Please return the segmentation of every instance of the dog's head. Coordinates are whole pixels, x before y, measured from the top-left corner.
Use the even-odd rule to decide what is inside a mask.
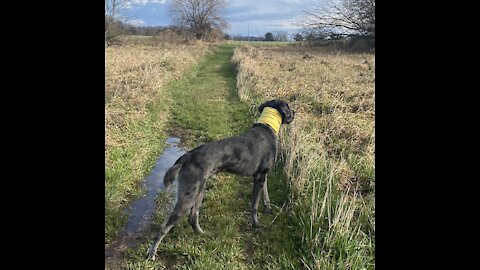
[[[282,124],[287,124],[291,123],[294,119],[294,111],[290,109],[288,103],[284,101],[278,99],[274,99],[261,104],[258,109],[261,113],[265,107],[270,107],[276,109],[281,114],[282,118]]]

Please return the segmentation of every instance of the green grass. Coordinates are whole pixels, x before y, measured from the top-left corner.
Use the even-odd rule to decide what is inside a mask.
[[[190,70],[192,65],[202,60],[209,48],[201,45],[170,47],[155,47],[137,44],[131,46],[113,46],[105,49],[105,181],[105,243],[110,243],[125,222],[127,217],[124,213],[125,208],[131,200],[143,192],[140,184],[145,175],[149,173],[165,145],[167,122],[170,117],[170,103],[171,98],[164,88],[168,82],[182,76],[185,72]]]
[[[301,264],[298,254],[300,239],[300,235],[295,233],[288,201],[290,193],[287,180],[281,169],[282,164],[277,164],[267,176],[273,213],[269,215],[260,213],[264,207],[260,206],[259,219],[262,229],[251,228],[250,211],[250,202],[253,185],[251,177],[241,177],[229,174],[220,174],[217,179],[210,179],[207,186],[207,193],[200,214],[200,223],[205,232],[203,236],[193,232],[185,217],[169,232],[160,245],[156,262],[145,261],[146,251],[165,218],[166,214],[160,210],[154,220],[148,239],[138,246],[127,249],[124,254],[126,261],[127,269],[297,269]],[[209,141],[241,133],[250,127],[255,117],[249,110],[248,106],[240,101],[236,93],[236,83],[235,74],[230,61],[235,46],[229,45],[220,45],[217,51],[206,57],[205,61],[194,67],[189,75],[178,81],[172,83],[167,87],[172,96],[172,112],[171,127],[181,127],[185,134],[186,144],[191,148]],[[167,206],[158,205],[161,209]]]
[[[139,176],[147,174],[153,167],[157,158],[165,146],[166,136],[155,124],[158,118],[160,111],[167,109],[165,102],[158,100],[148,105],[149,110],[143,119],[136,124],[130,127],[124,131],[123,135],[125,139],[135,143],[126,144],[122,147],[115,148],[107,153],[111,164],[105,167],[105,238],[107,242],[111,241],[116,235],[126,221],[127,217],[122,208],[114,207],[116,205],[123,205],[123,202],[116,202],[119,200],[128,200],[133,197],[141,194],[142,190],[137,185]],[[142,137],[138,138],[138,133],[142,133]],[[136,160],[136,162],[131,161]]]
[[[181,128],[188,132],[187,142],[191,146],[233,135],[245,130],[253,123],[253,119],[248,110],[248,107],[240,101],[235,91],[236,83],[235,75],[231,65],[230,60],[234,47],[225,45],[219,47],[218,51],[208,56],[204,62],[194,68],[191,74],[178,81],[174,82],[170,87],[173,101],[172,108],[172,126]]]
[[[122,38],[128,41],[143,40],[147,40],[152,39],[153,36],[136,35],[123,35]]]

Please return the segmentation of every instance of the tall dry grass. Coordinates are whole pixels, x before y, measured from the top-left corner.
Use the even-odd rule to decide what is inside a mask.
[[[124,142],[122,129],[127,129],[131,125],[136,123],[146,115],[148,111],[147,105],[161,97],[167,99],[167,95],[162,87],[171,79],[178,79],[184,71],[201,58],[206,51],[206,47],[197,47],[179,46],[162,48],[145,46],[123,46],[119,47],[110,47],[106,49],[105,64],[105,128],[107,149],[112,146],[121,146]],[[162,125],[167,117],[161,117],[156,125]]]
[[[237,68],[237,87],[240,98],[251,105],[252,111],[262,102],[268,99],[279,98],[287,101],[296,112],[295,119],[291,124],[284,127],[280,135],[281,161],[291,189],[292,217],[302,240],[299,251],[303,265],[309,269],[374,269],[375,217],[374,190],[375,186],[375,169],[374,154],[375,150],[374,119],[375,56],[371,54],[348,54],[311,48],[293,47],[267,47],[257,48],[246,45],[236,50],[232,60]]]
[[[170,94],[164,89],[168,82],[179,78],[195,63],[201,59],[209,49],[207,45],[197,44],[193,46],[180,45],[170,46],[155,46],[137,45],[115,46],[106,48],[105,53],[105,168],[106,238],[110,239],[122,224],[125,218],[121,213],[121,209],[128,201],[131,196],[139,192],[138,183],[153,164],[156,157],[164,144],[166,126],[169,115],[169,104]]]

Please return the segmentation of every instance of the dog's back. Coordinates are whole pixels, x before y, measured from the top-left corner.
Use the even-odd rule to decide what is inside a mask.
[[[189,181],[191,179],[206,179],[219,172],[229,172],[245,176],[253,176],[259,171],[272,166],[275,158],[277,148],[275,135],[266,127],[259,125],[255,125],[242,135],[231,137],[217,141],[207,143],[192,150],[177,160],[176,164],[172,167],[174,172],[178,171],[179,164],[183,164],[179,172],[179,181]],[[165,179],[169,181],[172,179],[167,171]]]

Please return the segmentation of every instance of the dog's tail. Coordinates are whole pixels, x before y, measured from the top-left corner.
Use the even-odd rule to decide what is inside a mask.
[[[187,161],[188,161],[190,157],[190,153],[187,153],[178,159],[172,167],[168,169],[164,177],[164,184],[166,190],[174,181],[183,164]]]

